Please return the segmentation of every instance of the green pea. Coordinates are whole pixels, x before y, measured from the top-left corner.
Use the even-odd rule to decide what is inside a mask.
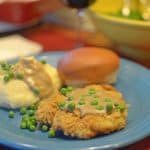
[[[15,114],[14,111],[9,111],[9,118],[14,118]]]
[[[117,103],[114,104],[115,108],[116,108],[120,110],[120,112],[124,112],[126,108],[124,108],[126,107],[121,104]]]
[[[5,75],[3,79],[6,83],[7,82],[10,80],[10,77],[7,75]]]
[[[100,105],[99,105],[95,107],[97,110],[103,110],[104,108],[104,106]]]
[[[93,95],[94,98],[99,98],[99,96],[97,95]]]
[[[1,65],[2,69],[5,71],[9,71],[11,67],[11,65],[4,63],[2,64]]]
[[[75,98],[73,96],[69,96],[68,99],[68,101],[71,101]]]
[[[93,105],[98,105],[98,100],[92,100],[90,104]]]
[[[39,88],[35,87],[31,89],[33,90],[31,91],[33,91],[35,95],[39,95],[40,93],[40,92]]]
[[[30,131],[35,131],[36,130],[36,126],[31,124],[29,128]]]
[[[62,92],[60,93],[66,96],[67,94],[67,88],[61,88],[60,92]]]
[[[88,95],[92,95],[96,94],[96,90],[95,89],[91,89],[88,91]]]
[[[105,102],[111,102],[113,101],[109,98],[105,98]]]
[[[0,64],[2,68],[5,68],[6,67],[6,63],[2,63]]]
[[[75,108],[75,103],[69,103],[67,107],[68,111],[73,111]]]
[[[33,110],[29,110],[29,116],[33,116],[35,113],[35,111]]]
[[[85,98],[81,97],[78,103],[80,105],[84,105],[85,103]]]
[[[22,118],[22,121],[26,122],[30,120],[29,116],[28,115],[24,115]]]
[[[29,130],[30,128],[30,127],[32,124],[30,120],[29,119],[26,123],[26,126]]]
[[[16,76],[17,79],[22,80],[24,79],[24,75],[22,73],[18,73]]]
[[[81,100],[77,103],[80,105],[84,105],[85,103],[85,101],[83,100]]]
[[[120,112],[124,112],[125,110],[125,106],[124,106],[120,104],[119,107]]]
[[[37,124],[36,120],[30,120],[31,124],[35,126],[37,125]]]
[[[23,107],[20,109],[20,113],[21,115],[25,115],[27,111],[26,107]]]
[[[119,103],[114,103],[114,106],[117,108],[119,105]]]
[[[47,64],[47,61],[45,60],[41,60],[39,61],[43,64]]]
[[[80,101],[84,101],[86,99],[84,97],[80,97]]]
[[[27,127],[27,126],[26,122],[21,122],[20,127],[22,129],[26,129]]]
[[[30,109],[35,110],[37,109],[37,105],[36,104],[32,104],[30,107]]]
[[[107,112],[111,112],[113,109],[113,105],[111,104],[107,104],[106,106],[106,110]]]
[[[9,79],[13,78],[14,75],[13,72],[8,72],[8,74],[7,75],[11,78]]]
[[[11,79],[13,78],[14,74],[12,72],[8,72],[7,75],[4,76],[4,81],[7,82]]]
[[[81,95],[80,98],[83,99],[87,96],[85,95]]]
[[[62,102],[58,102],[58,106],[61,110],[62,109],[65,107],[66,103],[65,101],[60,101]]]
[[[35,120],[36,122],[36,116],[30,116],[30,120]]]
[[[55,137],[56,133],[55,130],[51,129],[48,131],[48,137],[51,138]]]
[[[90,88],[89,91],[95,91],[95,89],[94,88]]]
[[[73,89],[73,87],[69,86],[67,88],[68,93],[69,91],[70,93]]]
[[[46,132],[47,130],[48,132],[48,126],[46,125],[42,125],[42,131]]]

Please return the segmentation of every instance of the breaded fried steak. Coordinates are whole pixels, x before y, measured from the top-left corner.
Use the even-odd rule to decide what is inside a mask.
[[[51,125],[54,130],[59,130],[63,131],[65,135],[66,135],[83,139],[88,139],[94,137],[98,135],[107,134],[114,131],[119,130],[125,127],[127,118],[128,107],[123,98],[121,93],[115,90],[112,86],[108,85],[91,85],[84,88],[78,88],[73,90],[69,88],[67,89],[62,89],[61,91],[65,96],[59,93],[54,94],[51,100],[45,100],[40,103],[36,114],[37,120],[43,123],[47,123]]]

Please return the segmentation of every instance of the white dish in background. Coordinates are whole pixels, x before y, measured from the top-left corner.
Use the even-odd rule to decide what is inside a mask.
[[[4,61],[26,56],[33,55],[37,54],[41,52],[43,48],[40,44],[27,39],[19,35],[10,35],[12,36],[1,37],[0,40],[0,61]]]

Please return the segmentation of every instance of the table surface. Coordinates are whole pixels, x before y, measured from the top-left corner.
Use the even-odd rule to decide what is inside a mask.
[[[66,28],[58,26],[51,24],[41,24],[31,29],[29,29],[25,31],[20,32],[20,34],[21,34],[27,38],[42,44],[45,52],[50,51],[54,51],[67,50],[65,51],[72,49],[76,47],[77,39],[76,32],[71,29]],[[97,35],[94,33],[83,32],[82,35],[83,33],[82,43],[85,45],[90,46],[97,45],[103,47],[111,48],[113,49],[114,47],[109,39],[108,39],[103,35]],[[150,137],[148,137],[134,144],[124,148],[121,150],[150,150]],[[0,146],[0,150],[12,150],[9,148],[5,148],[7,147]]]

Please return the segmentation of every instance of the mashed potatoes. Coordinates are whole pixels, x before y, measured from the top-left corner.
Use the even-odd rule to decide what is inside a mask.
[[[24,106],[29,106],[34,103],[38,101],[39,101],[39,97],[37,96],[33,93],[25,82],[21,80],[15,80],[17,79],[12,80],[7,83],[3,82],[3,76],[1,76],[0,79],[0,106],[6,107],[9,108],[16,108]]]
[[[56,68],[53,67],[48,64],[43,64],[35,59],[34,57],[28,57],[22,59],[18,62],[10,67],[5,64],[4,63],[4,68],[1,64],[0,73],[0,107],[11,108],[18,108],[24,106],[29,106],[38,101],[46,98],[52,96],[53,92],[60,88],[61,84]],[[10,75],[12,76],[10,78],[5,80],[5,77],[7,77]]]
[[[49,75],[51,77],[53,86],[57,89],[61,88],[62,83],[61,82],[58,72],[56,68],[49,64],[45,64],[44,67],[46,71]]]

